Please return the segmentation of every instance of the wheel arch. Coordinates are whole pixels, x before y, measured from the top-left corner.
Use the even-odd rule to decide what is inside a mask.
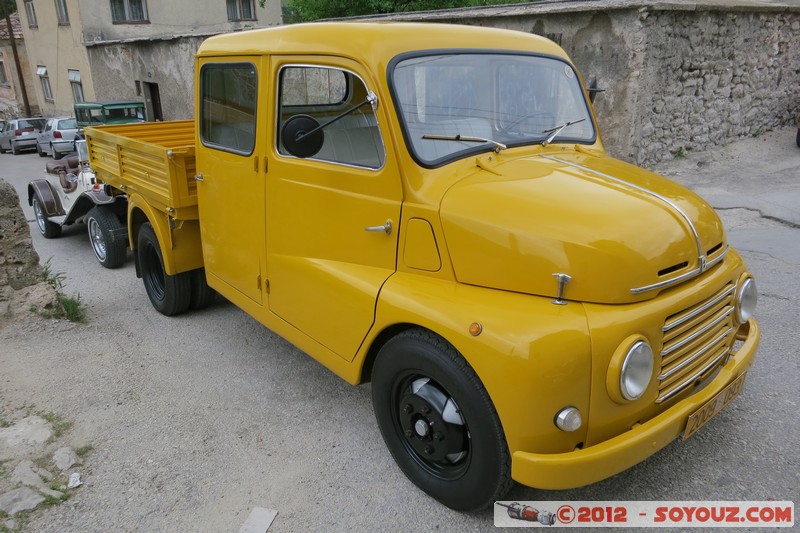
[[[178,220],[170,218],[167,214],[156,211],[141,195],[135,194],[128,197],[128,229],[129,245],[134,254],[137,276],[141,274],[138,256],[136,252],[139,232],[144,223],[149,222],[152,226],[158,240],[164,264],[164,270],[167,275],[173,275],[203,267],[202,249],[200,239],[200,233],[198,220]]]

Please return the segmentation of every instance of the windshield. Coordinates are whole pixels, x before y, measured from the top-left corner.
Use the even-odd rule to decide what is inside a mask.
[[[594,143],[596,134],[590,111],[577,75],[571,65],[557,58],[503,53],[449,53],[414,57],[397,61],[391,73],[393,94],[412,154],[424,166],[436,166],[476,153],[529,144],[566,143]]]

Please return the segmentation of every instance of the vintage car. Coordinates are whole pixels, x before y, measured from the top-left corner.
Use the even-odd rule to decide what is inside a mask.
[[[123,124],[141,122],[145,121],[145,107],[143,102],[134,100],[118,101],[86,102],[78,103],[74,105],[75,116],[77,120],[78,126],[82,128],[86,126],[104,124]]]
[[[126,200],[124,196],[109,196],[97,181],[94,173],[88,165],[88,155],[85,141],[76,141],[77,155],[46,164],[47,177],[32,180],[28,186],[28,202],[33,208],[37,226],[44,238],[55,238],[61,235],[63,226],[85,222],[94,253],[101,265],[108,268],[114,268],[124,264],[127,252],[127,230],[123,223],[126,210]]]

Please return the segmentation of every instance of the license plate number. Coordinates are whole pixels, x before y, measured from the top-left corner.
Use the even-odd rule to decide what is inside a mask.
[[[689,438],[735,399],[743,391],[746,374],[742,374],[735,380],[689,417],[687,424],[682,437],[684,441]]]

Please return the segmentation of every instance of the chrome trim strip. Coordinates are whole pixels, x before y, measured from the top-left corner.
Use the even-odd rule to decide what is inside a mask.
[[[630,293],[635,295],[671,286],[701,274],[718,262],[727,254],[728,248],[718,257],[713,261],[707,262],[698,231],[688,214],[684,211],[674,202],[668,198],[653,191],[621,179],[592,169],[584,166],[547,155],[541,155],[540,157],[582,170],[632,188],[649,195],[667,204],[681,216],[689,227],[694,238],[697,250],[699,267],[678,277],[647,286],[631,289]]]
[[[701,274],[721,261],[727,254],[730,249],[728,245],[723,253],[712,261],[704,264],[701,256],[701,267],[693,270],[675,278],[647,286],[630,289],[630,294],[639,294],[653,290],[668,287],[676,284]]]
[[[664,381],[696,361],[722,341],[724,341],[729,334],[733,332],[733,328],[729,328],[729,329],[707,344],[690,356],[683,360],[677,365],[668,371],[658,376],[658,381]]]
[[[719,316],[715,318],[710,322],[704,324],[702,328],[696,330],[690,335],[682,339],[681,341],[674,344],[668,348],[662,350],[660,355],[663,358],[669,355],[705,334],[718,325],[731,315],[733,312],[733,306]]]
[[[668,393],[656,399],[656,404],[659,404],[670,399],[684,390],[693,382],[713,367],[729,353],[730,349],[726,348],[719,356],[714,359],[707,365],[684,382],[679,386]]]
[[[731,285],[731,287],[701,306],[692,312],[673,321],[666,324],[662,327],[662,332],[665,333],[681,325],[697,316],[733,294],[736,288],[736,285]]]

